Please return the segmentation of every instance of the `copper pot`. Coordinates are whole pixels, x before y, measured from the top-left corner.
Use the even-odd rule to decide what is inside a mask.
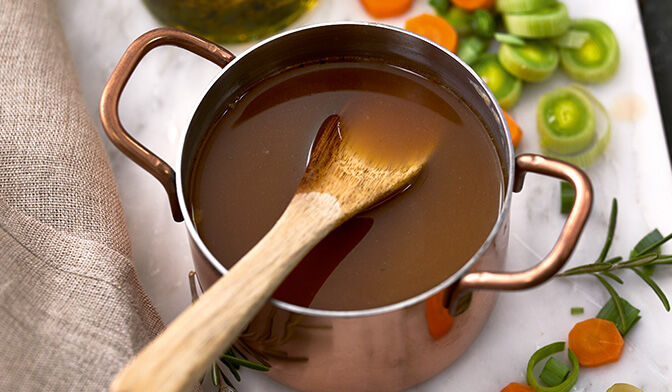
[[[385,391],[402,389],[428,379],[456,360],[478,336],[493,308],[497,291],[526,289],[545,282],[562,267],[574,248],[591,208],[592,192],[588,178],[580,169],[565,163],[536,155],[524,154],[514,158],[511,138],[503,114],[494,97],[482,80],[455,55],[429,40],[404,30],[380,24],[345,22],[312,26],[283,33],[260,43],[238,58],[217,45],[182,31],[171,29],[159,29],[148,32],[132,43],[118,64],[103,92],[101,103],[101,117],[105,131],[117,147],[161,182],[168,193],[174,219],[185,222],[189,234],[196,271],[204,289],[213,284],[226,270],[204,245],[189,214],[189,196],[185,189],[199,144],[209,126],[219,116],[222,104],[265,76],[287,67],[322,58],[338,56],[376,58],[414,71],[451,88],[464,98],[484,121],[501,159],[505,177],[505,196],[496,223],[478,251],[459,271],[428,291],[394,304],[378,308],[352,311],[329,311],[306,308],[271,299],[251,323],[236,345],[251,356],[272,364],[269,376],[296,389],[314,391]],[[134,68],[147,52],[160,45],[174,45],[187,49],[224,67],[203,97],[192,118],[184,139],[177,173],[166,163],[131,137],[120,124],[117,108],[119,97]],[[508,244],[509,216],[512,192],[519,192],[528,171],[569,181],[577,191],[576,200],[557,242],[548,255],[535,266],[525,271],[510,273],[501,272]],[[430,335],[425,315],[425,302],[434,295],[443,295],[444,304],[455,317],[451,328],[438,337]]]

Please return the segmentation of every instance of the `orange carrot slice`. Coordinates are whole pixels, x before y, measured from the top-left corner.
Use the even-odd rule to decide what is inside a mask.
[[[443,18],[429,14],[422,14],[406,21],[405,28],[410,31],[423,36],[436,42],[452,52],[456,52],[458,41],[458,35],[454,28]]]
[[[487,9],[491,8],[494,4],[496,0],[452,0],[452,2],[455,6],[471,11],[481,8],[482,9]]]
[[[512,139],[513,144],[514,148],[518,145],[522,137],[522,131],[520,127],[519,126],[508,113],[504,111],[505,118],[507,122]]]
[[[433,339],[439,339],[448,333],[452,327],[454,320],[449,311],[443,305],[443,298],[444,292],[442,291],[431,297],[426,300],[426,306],[425,313],[429,332]]]
[[[370,15],[376,18],[383,18],[397,16],[406,12],[412,6],[412,0],[360,0],[362,4]]]
[[[596,367],[619,360],[624,346],[624,342],[618,329],[614,323],[610,321],[596,318],[592,318],[578,323],[573,327],[569,334],[569,347],[575,354],[581,366],[586,367]]]
[[[533,388],[529,385],[512,382],[503,389],[502,388],[501,392],[535,392]]]

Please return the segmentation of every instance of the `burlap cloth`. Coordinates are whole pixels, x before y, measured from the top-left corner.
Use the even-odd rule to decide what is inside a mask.
[[[140,286],[130,259],[130,244],[114,179],[105,151],[83,103],[55,6],[49,0],[0,0],[0,391],[77,391],[104,390],[118,370],[162,328],[161,320]]]

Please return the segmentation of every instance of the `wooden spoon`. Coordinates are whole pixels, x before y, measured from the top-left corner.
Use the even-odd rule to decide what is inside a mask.
[[[361,211],[389,197],[409,182],[418,174],[434,146],[430,145],[423,149],[424,153],[408,156],[382,161],[354,139],[342,133],[339,115],[331,115],[323,122],[312,148],[308,166],[290,203],[275,225],[254,247],[192,305],[170,324],[167,329],[141,351],[116,377],[110,387],[110,391],[181,391],[191,389],[205,371],[235,340],[283,280],[308,252],[315,245],[337,226]]]

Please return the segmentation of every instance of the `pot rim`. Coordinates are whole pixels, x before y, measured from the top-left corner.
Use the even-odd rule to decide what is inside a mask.
[[[427,38],[398,27],[381,23],[356,21],[335,21],[308,25],[282,32],[261,41],[246,50],[225,66],[212,80],[191,113],[195,113],[216,82],[226,73],[228,69],[243,58],[249,53],[275,40],[301,31],[341,25],[363,26],[391,30],[395,32],[409,35],[437,48],[452,58],[469,72],[477,83],[470,81],[473,87],[479,90],[479,95],[487,102],[494,102],[496,110],[494,114],[502,125],[505,133],[508,153],[505,157],[499,156],[503,163],[508,164],[507,180],[504,198],[496,221],[486,239],[477,251],[461,268],[439,284],[417,295],[392,304],[373,308],[356,310],[330,310],[307,308],[272,298],[268,300],[276,307],[301,315],[321,317],[350,318],[372,316],[400,310],[414,305],[432,296],[457,282],[487,250],[506,221],[509,213],[513,189],[514,171],[514,156],[511,136],[502,110],[493,94],[476,72],[453,53]],[[176,177],[177,196],[179,204],[189,235],[210,264],[223,275],[228,271],[209,250],[202,240],[191,219],[184,196],[182,180],[182,167],[184,155],[185,144],[188,132],[184,131],[181,137],[181,147],[178,152],[178,171]]]

